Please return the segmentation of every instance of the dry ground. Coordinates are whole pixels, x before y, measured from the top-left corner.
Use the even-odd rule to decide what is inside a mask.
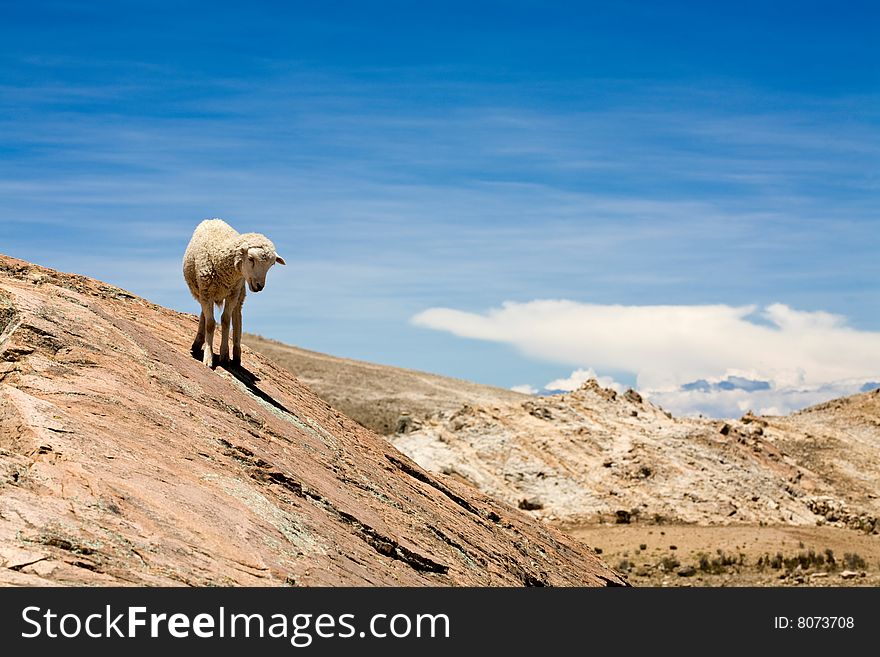
[[[527,400],[529,396],[504,389],[419,371],[337,357],[296,347],[251,334],[245,334],[242,341],[249,347],[262,353],[282,367],[288,370],[330,404],[366,427],[382,435],[388,435],[400,430],[410,431],[419,427],[426,418],[439,412],[456,410],[465,404],[492,404],[500,402],[520,402]]]
[[[880,586],[880,535],[869,535],[849,529],[826,526],[716,526],[631,524],[627,525],[597,525],[563,528],[567,532],[598,551],[607,564],[626,573],[631,583],[638,586]],[[782,564],[759,566],[759,560],[770,555],[772,561],[777,554],[782,554]],[[846,570],[856,572],[857,576],[846,579],[840,575]],[[830,566],[825,553],[830,549],[836,563]],[[705,555],[702,570],[700,558]],[[820,555],[824,563],[816,563]],[[817,556],[810,559],[810,550]]]

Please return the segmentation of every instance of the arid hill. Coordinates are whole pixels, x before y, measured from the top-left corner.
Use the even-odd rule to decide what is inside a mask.
[[[784,417],[766,417],[766,435],[772,442],[804,468],[818,475],[847,504],[856,509],[865,509],[875,515],[880,515],[880,388],[869,392],[827,402]],[[833,506],[818,510],[831,518],[846,518],[846,512]],[[880,533],[880,524],[874,528]]]
[[[439,412],[456,410],[465,404],[491,404],[499,402],[524,402],[529,396],[508,390],[414,370],[337,357],[292,346],[256,335],[244,334],[243,342],[295,374],[298,380],[307,385],[331,405],[379,434],[386,435],[420,426],[423,420]]]
[[[876,482],[880,480],[880,395],[877,391],[786,417],[756,417],[749,415],[731,422],[691,418],[674,418],[633,391],[620,395],[591,381],[575,392],[512,404],[467,407],[429,419],[418,431],[393,436],[392,443],[427,469],[456,477],[495,497],[562,523],[629,522],[737,523],[810,525],[827,522],[871,532],[880,530]]]
[[[381,438],[329,406],[287,372],[250,350],[245,350],[242,369],[207,369],[188,353],[197,319],[147,302],[113,286],[0,256],[0,584],[215,585],[605,585],[625,583],[584,545],[448,477],[428,473]]]
[[[334,404],[344,404],[353,418],[386,434],[391,442],[429,471],[445,474],[515,506],[585,541],[637,585],[876,586],[880,581],[880,391],[829,402],[785,417],[756,417],[749,414],[737,421],[673,417],[634,392],[619,394],[592,381],[572,393],[536,398],[432,375],[308,352],[276,342],[251,337],[250,346],[263,351],[281,365],[306,376],[310,386]]]
[[[531,397],[496,388],[304,351],[273,341],[251,338],[248,344],[302,375],[316,391],[334,404],[344,404],[355,419],[382,430],[396,446],[428,470],[449,475],[535,515],[568,526],[601,522],[678,522],[708,524],[839,525],[870,532],[879,529],[876,519],[880,512],[880,395],[877,391],[831,402],[785,417],[745,417],[736,422],[674,417],[632,392],[621,395],[590,382],[577,391],[563,395]],[[392,421],[412,407],[411,422]],[[377,407],[389,420],[375,423]]]

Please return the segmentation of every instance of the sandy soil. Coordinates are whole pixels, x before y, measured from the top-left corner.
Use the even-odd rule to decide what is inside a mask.
[[[638,586],[880,586],[880,535],[869,535],[848,529],[828,526],[743,526],[631,525],[595,525],[563,528],[566,532],[595,549],[608,564],[626,573],[630,583]],[[831,549],[835,563],[829,565],[826,552]],[[856,576],[844,578],[841,574],[848,569]],[[772,561],[777,554],[782,554],[782,563]],[[758,565],[769,556],[771,565]],[[816,556],[810,559],[810,550]]]

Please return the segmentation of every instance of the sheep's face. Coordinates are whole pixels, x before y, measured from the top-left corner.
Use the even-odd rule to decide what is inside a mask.
[[[266,276],[269,269],[275,264],[285,265],[286,264],[282,258],[271,251],[261,248],[249,248],[241,261],[241,273],[251,291],[255,293],[261,291],[265,286]]]

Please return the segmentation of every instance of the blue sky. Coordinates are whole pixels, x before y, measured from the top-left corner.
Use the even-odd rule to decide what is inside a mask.
[[[219,215],[241,230],[260,230],[272,238],[290,266],[271,271],[266,291],[248,299],[245,329],[328,353],[428,370],[503,386],[528,384],[536,389],[581,369],[630,385],[661,385],[658,372],[604,356],[620,346],[596,340],[593,352],[576,343],[583,327],[561,323],[574,334],[550,342],[575,345],[565,354],[533,344],[547,307],[531,303],[561,299],[590,308],[753,308],[713,339],[737,343],[737,330],[772,324],[774,303],[811,316],[796,326],[824,327],[819,312],[841,317],[843,334],[795,334],[788,343],[828,340],[824,351],[846,350],[853,331],[871,348],[880,329],[878,165],[880,161],[880,13],[873,3],[779,2],[698,3],[694,2],[444,2],[222,2],[0,2],[0,252],[110,281],[165,305],[194,313],[178,264],[192,229],[202,218]],[[774,381],[774,391],[801,385],[812,396],[764,405],[782,411],[830,394],[880,378],[871,352],[862,366],[834,372],[806,346],[789,354],[791,377],[777,361],[736,352],[693,365],[688,349],[713,324],[710,312],[653,348],[682,358],[644,358],[679,374],[661,382],[674,392],[689,377],[719,382],[731,376]],[[697,392],[686,398],[657,397],[682,412],[729,413]],[[511,332],[505,302],[529,312],[519,333]],[[494,330],[475,330],[468,321],[495,312]],[[680,315],[649,311],[647,328]],[[765,340],[748,338],[749,350],[773,349]]]

